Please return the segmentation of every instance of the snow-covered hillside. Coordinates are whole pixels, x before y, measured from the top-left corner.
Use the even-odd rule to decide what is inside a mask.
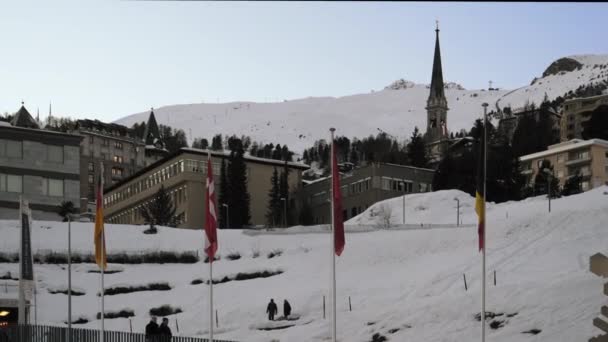
[[[386,229],[362,232],[359,225],[380,226],[382,217],[371,215],[383,206],[390,208],[394,223],[401,223],[402,198],[380,202],[347,223],[346,250],[337,260],[338,311],[338,333],[340,342],[370,341],[373,334],[378,333],[393,341],[473,341],[479,337],[480,325],[474,318],[480,307],[480,255],[477,250],[477,231],[473,226],[435,229]],[[546,199],[541,197],[515,202],[488,206],[488,270],[487,311],[504,314],[487,322],[502,321],[502,327],[488,330],[489,340],[498,342],[559,341],[583,341],[600,333],[591,324],[605,298],[602,293],[603,281],[589,272],[588,257],[597,252],[605,252],[608,241],[605,224],[608,220],[608,186],[582,194],[555,200],[548,215]],[[219,315],[217,338],[251,342],[285,341],[326,341],[330,334],[329,322],[322,317],[323,295],[328,296],[330,267],[328,263],[330,238],[327,233],[306,232],[305,228],[297,227],[289,234],[245,234],[239,230],[219,231],[221,260],[214,264],[214,278],[219,279],[242,272],[284,271],[268,278],[228,282],[214,286],[215,302]],[[182,313],[170,316],[171,328],[176,331],[176,318],[182,335],[205,334],[208,318],[208,288],[205,284],[191,285],[195,278],[207,279],[207,265],[200,262],[195,264],[176,264],[110,265],[110,269],[123,270],[106,276],[106,287],[166,282],[173,288],[169,291],[147,291],[106,296],[106,310],[133,309],[133,330],[143,332],[150,308],[166,304],[182,307]],[[161,228],[158,235],[143,235],[144,227],[107,225],[108,253],[159,250],[202,250],[203,242],[202,232]],[[455,197],[460,198],[463,223],[476,223],[473,198],[459,191],[440,191],[406,196],[406,223],[449,223],[455,220]],[[66,287],[67,275],[64,265],[36,265],[39,322],[62,325],[66,319],[67,297],[48,292]],[[74,266],[73,286],[87,294],[74,298],[74,318],[85,317],[91,321],[83,327],[96,328],[100,322],[93,318],[98,309],[99,274],[87,273],[95,265],[79,264]],[[51,249],[56,252],[66,251],[66,223],[35,222],[32,235],[34,252]],[[264,312],[270,297],[280,304],[287,297],[299,319],[286,322],[293,327],[269,331],[261,329],[285,326],[285,321],[268,324]],[[73,228],[74,250],[92,252],[92,223],[74,223]],[[0,251],[17,251],[17,221],[0,221]],[[106,319],[108,329],[129,330],[128,319]],[[18,264],[0,264],[0,276],[7,271],[17,274]],[[227,255],[237,252],[242,256],[239,260],[228,260]],[[281,249],[283,254],[268,259],[268,253]],[[469,290],[464,290],[462,274],[466,274]],[[539,335],[522,333],[539,328]],[[495,269],[497,274],[496,287],[491,276]],[[323,231],[322,227],[311,227],[310,231]],[[349,296],[352,302],[352,312],[348,306]]]
[[[337,127],[337,134],[360,138],[376,134],[381,130],[401,139],[408,138],[416,125],[424,132],[426,128],[426,102],[429,90],[427,86],[403,80],[399,80],[380,91],[336,98],[328,97],[309,98],[272,103],[236,102],[219,104],[205,103],[163,106],[154,110],[159,123],[183,129],[189,137],[205,137],[210,140],[212,136],[219,133],[231,135],[248,135],[258,142],[287,144],[293,151],[300,152],[309,147],[318,139],[329,139],[328,127]],[[514,109],[522,107],[527,101],[539,104],[546,93],[551,100],[581,86],[608,79],[608,68],[594,66],[599,65],[608,67],[608,55],[582,55],[569,57],[584,65],[581,69],[538,78],[534,83],[511,91],[466,90],[456,83],[446,83],[446,95],[450,110],[448,116],[448,129],[454,132],[471,127],[474,120],[481,115],[483,102],[490,103],[490,111],[508,106]],[[149,111],[126,116],[116,122],[128,125],[146,120]]]

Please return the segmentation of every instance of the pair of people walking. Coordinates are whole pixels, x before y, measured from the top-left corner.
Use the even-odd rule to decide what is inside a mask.
[[[145,329],[146,341],[151,342],[161,342],[170,341],[172,336],[171,328],[167,325],[169,324],[168,318],[164,317],[160,326],[157,323],[157,317],[152,316],[150,322],[147,324]]]
[[[267,311],[266,312],[268,315],[268,319],[272,321],[274,321],[274,317],[278,312],[278,308],[276,304],[273,299],[271,299],[267,307]],[[290,303],[286,300],[284,300],[283,307],[283,314],[285,319],[288,319],[291,313],[292,308],[291,307]]]

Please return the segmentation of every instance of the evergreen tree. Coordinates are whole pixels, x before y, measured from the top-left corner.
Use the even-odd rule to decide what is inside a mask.
[[[280,223],[280,218],[281,208],[279,176],[277,168],[275,166],[271,179],[271,188],[269,192],[269,199],[266,217],[268,227],[274,227]]]
[[[272,154],[271,158],[275,160],[281,160],[281,157],[282,149],[280,144],[277,144]]]
[[[536,121],[533,116],[529,115],[523,115],[519,117],[516,128],[513,133],[512,144],[514,152],[518,157],[532,153],[539,152],[537,149],[537,143],[535,142],[535,138],[534,133],[537,127]]]
[[[175,225],[176,217],[175,213],[176,211],[170,194],[165,190],[164,185],[161,184],[161,186],[151,201],[142,207],[140,212],[146,223],[150,224],[151,228],[155,225],[158,225],[174,227]]]
[[[279,187],[279,193],[280,197],[279,198],[281,202],[280,205],[280,218],[282,223],[290,224],[289,215],[285,216],[286,215],[285,210],[285,206],[287,206],[287,210],[289,213],[289,184],[288,180],[289,174],[289,169],[286,162],[284,169],[280,174]]]
[[[259,150],[259,146],[257,142],[253,142],[249,151],[250,155],[253,156],[257,156]]]
[[[543,160],[535,176],[534,181],[533,189],[536,196],[548,193],[548,189],[549,183],[551,192],[549,195],[552,199],[560,196],[560,192],[559,183],[557,179],[554,175],[553,165],[547,160]]]
[[[303,156],[302,158],[304,162],[305,163],[309,165],[312,163],[310,163],[311,161],[309,157],[308,150],[304,150]]]
[[[583,125],[583,130],[582,135],[583,139],[595,139],[593,138],[608,140],[608,105],[601,105],[596,109],[590,112],[582,113],[589,118]]]
[[[299,217],[299,223],[303,225],[312,225],[314,221],[314,218],[312,213],[312,209],[308,201],[304,201],[302,205],[302,206]]]
[[[227,176],[229,180],[228,193],[229,216],[230,228],[242,228],[249,225],[251,217],[250,212],[250,196],[248,190],[247,170],[244,158],[244,152],[242,144],[235,144],[230,154],[229,163],[227,169]]]
[[[582,176],[578,171],[575,175],[568,177],[563,187],[562,194],[562,195],[567,196],[580,193],[582,192],[582,186],[581,184],[582,180]]]
[[[212,138],[211,149],[216,151],[223,150],[222,134],[217,134]]]
[[[222,204],[228,204],[229,192],[228,194],[229,182],[227,176],[227,172],[225,162],[225,158],[222,158],[221,162],[219,192],[218,202],[217,204],[219,207],[219,228],[228,228],[226,220],[227,214],[226,207]]]
[[[192,144],[192,148],[203,149],[207,149],[209,144],[208,145],[208,140],[204,138],[195,138]]]
[[[353,165],[358,166],[359,164],[359,155],[357,150],[353,148],[351,151],[349,160]]]
[[[67,222],[68,220],[68,215],[75,214],[77,211],[72,201],[62,201],[59,207],[59,215],[63,218],[63,222]]]
[[[428,166],[428,158],[426,146],[424,142],[423,138],[419,131],[416,126],[409,143],[407,145],[407,153],[409,161],[412,166],[424,168]]]

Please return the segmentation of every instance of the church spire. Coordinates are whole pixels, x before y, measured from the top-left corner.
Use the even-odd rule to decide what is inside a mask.
[[[444,85],[442,71],[441,58],[439,38],[439,25],[437,20],[436,25],[436,39],[434,55],[433,64],[431,83],[430,88],[430,92],[428,100],[430,103],[431,99],[445,98],[444,89]]]
[[[154,113],[153,108],[151,108],[149,117],[147,123],[145,127],[144,134],[143,138],[146,145],[149,146],[154,146],[162,148],[162,142],[160,138],[160,132]]]

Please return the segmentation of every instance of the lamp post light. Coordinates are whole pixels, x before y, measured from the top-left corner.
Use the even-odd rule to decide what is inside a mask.
[[[551,210],[551,179],[553,176],[552,170],[548,169],[550,168],[545,168],[544,167],[543,172],[547,174],[547,179],[548,195],[547,193],[548,199],[548,211],[550,214]]]
[[[68,330],[67,332],[68,336],[67,341],[70,342],[72,341],[71,337],[72,327],[72,301],[71,268],[71,223],[73,218],[80,219],[86,215],[77,214],[67,213],[68,225],[68,234],[67,238],[68,242],[68,287]],[[89,200],[86,198],[81,198],[81,202],[84,199]]]
[[[287,205],[286,198],[281,198],[281,200],[283,203],[284,210],[283,221],[284,227],[287,227]]]
[[[460,205],[459,200],[458,198],[454,198],[454,199],[457,203],[457,227],[459,226],[460,220],[459,216],[460,212]]]
[[[226,227],[223,228],[228,228],[229,226],[229,206],[227,204],[223,203],[222,202],[222,206],[226,208]]]

